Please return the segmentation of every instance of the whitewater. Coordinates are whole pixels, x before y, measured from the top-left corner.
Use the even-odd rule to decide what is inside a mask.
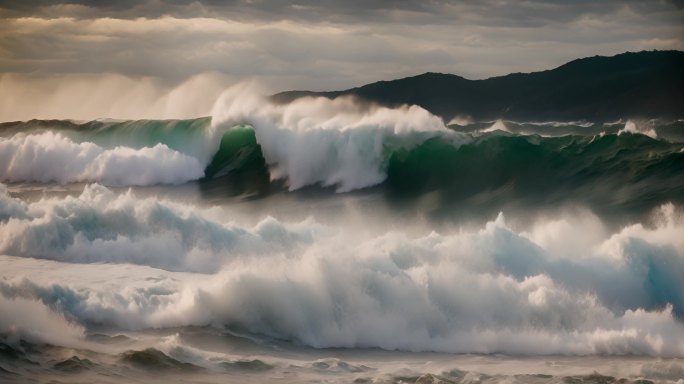
[[[350,98],[304,98],[278,105],[244,85],[226,90],[214,105],[211,117],[181,120],[36,120],[0,123],[0,382],[163,382],[172,379],[187,382],[309,382],[532,383],[684,382],[684,122],[630,119],[614,122],[445,121],[417,106],[381,107]]]

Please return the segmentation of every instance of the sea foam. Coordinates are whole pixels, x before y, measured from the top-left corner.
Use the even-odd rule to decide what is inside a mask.
[[[243,124],[252,125],[266,162],[270,165],[272,178],[285,178],[291,190],[314,184],[333,186],[340,192],[376,185],[386,179],[386,162],[389,149],[409,148],[429,138],[441,135],[457,137],[456,133],[447,129],[442,119],[417,106],[402,106],[395,109],[364,104],[352,98],[338,98],[331,100],[323,97],[298,99],[288,104],[274,104],[262,97],[248,83],[225,91],[215,104],[212,114],[212,124],[216,126]]]
[[[656,214],[653,228],[635,224],[613,232],[591,213],[544,219],[526,231],[514,230],[501,214],[478,229],[416,235],[395,229],[360,238],[343,223],[327,226],[312,219],[293,223],[270,218],[251,226],[220,219],[221,215],[164,199],[138,198],[132,193],[117,195],[100,186],[89,186],[80,197],[45,198],[28,204],[5,194],[0,200],[0,253],[11,255],[1,258],[0,292],[8,300],[18,295],[27,300],[36,300],[84,324],[102,324],[121,329],[141,330],[149,328],[209,325],[299,342],[314,347],[375,347],[393,350],[531,354],[630,354],[684,357],[684,327],[678,319],[684,311],[684,245],[677,235],[684,230],[684,222],[674,206],[664,205]],[[571,242],[584,244],[566,249]]]
[[[200,178],[204,173],[204,166],[195,158],[171,149],[163,144],[137,149],[127,147],[103,148],[92,142],[77,143],[62,134],[49,131],[37,134],[19,134],[7,139],[0,139],[0,180],[11,181],[55,182],[66,183],[89,181],[99,181],[108,185],[117,186],[167,184],[177,184]]]

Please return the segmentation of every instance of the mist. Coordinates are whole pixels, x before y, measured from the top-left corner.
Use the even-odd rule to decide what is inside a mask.
[[[226,77],[217,73],[206,73],[193,76],[179,83],[170,85],[151,77],[133,77],[117,74],[28,75],[5,73],[0,75],[0,91],[4,96],[0,108],[0,121],[21,121],[33,119],[67,119],[83,121],[101,119],[185,119],[209,116],[214,103],[220,94],[231,85],[231,81]]]

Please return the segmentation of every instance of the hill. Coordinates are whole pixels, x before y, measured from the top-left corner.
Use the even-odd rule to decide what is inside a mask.
[[[468,116],[476,120],[487,120],[500,118],[531,121],[552,120],[566,121],[573,120],[605,121],[631,117],[652,118],[684,118],[684,51],[644,51],[636,53],[625,53],[610,57],[596,56],[574,60],[554,69],[530,73],[517,73],[480,80],[470,80],[454,74],[431,73],[390,81],[381,81],[346,90],[327,92],[295,91],[284,92],[271,96],[274,101],[283,103],[305,96],[321,96],[331,98],[342,96],[354,96],[362,100],[388,106],[407,104],[419,105],[448,121],[457,116]]]

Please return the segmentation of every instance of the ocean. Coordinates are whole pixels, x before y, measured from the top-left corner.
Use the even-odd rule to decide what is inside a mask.
[[[565,122],[461,121],[448,124],[418,107],[386,108],[360,105],[351,99],[304,99],[282,106],[255,99],[230,98],[215,107],[211,117],[186,120],[40,120],[0,123],[0,380],[4,383],[268,382],[449,383],[684,383],[684,121],[638,120]]]

